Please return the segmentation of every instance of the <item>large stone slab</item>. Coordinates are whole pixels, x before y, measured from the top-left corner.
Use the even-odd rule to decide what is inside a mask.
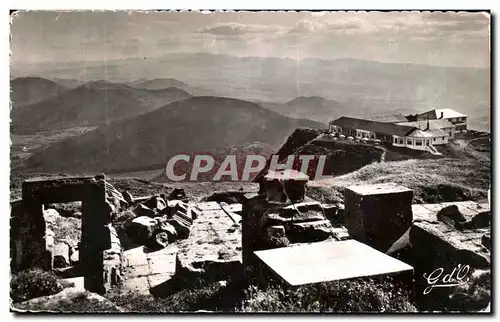
[[[272,271],[288,284],[293,286],[370,276],[409,272],[413,271],[412,267],[400,261],[382,253],[364,244],[354,240],[328,241],[266,250],[256,251],[255,255]]]
[[[151,289],[159,285],[170,281],[175,274],[176,266],[176,255],[178,248],[174,245],[168,245],[167,247],[157,251],[152,252],[142,246],[130,249],[124,252],[124,278],[123,287],[126,292],[131,291],[146,295],[150,294]]]
[[[191,227],[191,233],[189,238],[178,243],[176,277],[183,278],[190,278],[194,276],[202,277],[208,280],[215,280],[229,276],[234,272],[235,267],[241,264],[241,229],[240,225],[235,223],[222,209],[218,210],[206,210],[194,221]]]
[[[345,204],[346,227],[353,238],[384,252],[388,250],[391,246],[410,226],[413,220],[412,213],[412,207],[413,191],[405,187],[390,183],[366,185],[359,185],[347,187],[344,192]]]

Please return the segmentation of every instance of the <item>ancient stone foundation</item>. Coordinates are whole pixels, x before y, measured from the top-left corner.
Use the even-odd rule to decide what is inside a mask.
[[[75,201],[82,201],[82,231],[79,252],[79,261],[83,271],[85,288],[91,292],[104,293],[109,286],[118,279],[121,259],[121,247],[115,232],[111,225],[111,217],[119,208],[124,200],[118,195],[113,187],[106,183],[104,174],[93,177],[65,177],[47,180],[31,179],[22,183],[22,200],[13,204],[11,224],[12,233],[11,250],[11,265],[13,272],[29,268],[38,267],[47,270],[53,269],[54,248],[53,241],[53,234],[47,229],[44,217],[44,205],[50,203],[63,203]]]
[[[346,225],[350,235],[355,239],[368,245],[382,252],[386,252],[391,246],[410,226],[412,222],[412,208],[413,191],[407,188],[391,183],[386,184],[366,185],[353,186],[346,188],[344,192]]]
[[[243,263],[249,267],[257,264],[254,251],[284,247],[292,244],[322,241],[331,238],[336,240],[333,226],[327,218],[327,213],[336,213],[330,205],[325,206],[315,201],[304,201],[308,176],[294,170],[283,170],[269,173],[261,181],[259,196],[252,198],[243,204],[242,231]],[[338,234],[339,240],[345,238],[343,234]]]

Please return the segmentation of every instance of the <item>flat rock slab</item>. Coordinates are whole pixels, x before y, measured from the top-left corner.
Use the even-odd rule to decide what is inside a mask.
[[[206,211],[218,210],[222,209],[218,202],[212,201],[208,201],[210,202],[206,202],[196,203],[195,205],[199,210],[203,212]]]
[[[127,290],[137,292],[141,294],[149,294],[150,288],[154,287],[171,279],[175,273],[175,260],[178,249],[175,245],[170,245],[165,248],[154,252],[148,252],[143,246],[131,249],[124,252],[124,288]]]
[[[364,195],[393,194],[393,193],[397,194],[407,192],[411,192],[412,190],[403,186],[393,183],[384,183],[380,184],[372,184],[360,185],[350,186],[346,188],[360,195]]]
[[[190,272],[195,272],[200,274],[204,274],[211,270],[210,266],[221,268],[225,264],[230,264],[241,263],[241,226],[233,221],[233,220],[223,209],[218,210],[205,210],[193,223],[191,230],[191,234],[189,238],[178,242],[179,250],[177,254],[177,271]]]
[[[360,277],[371,276],[413,271],[412,267],[400,261],[382,253],[364,244],[354,240],[344,241],[327,241],[259,251],[255,251],[255,255],[269,268],[281,277],[284,281],[293,286],[348,279]]]

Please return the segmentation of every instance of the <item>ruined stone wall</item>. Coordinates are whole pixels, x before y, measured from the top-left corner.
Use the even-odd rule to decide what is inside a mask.
[[[93,177],[78,177],[74,178],[66,177],[57,179],[43,180],[32,179],[23,182],[23,199],[12,203],[11,218],[11,266],[13,273],[28,268],[38,267],[47,270],[53,269],[54,234],[47,228],[43,205],[47,203],[56,203],[76,201],[82,200],[82,231],[79,252],[79,261],[83,271],[85,288],[90,291],[104,293],[110,286],[118,283],[121,275],[121,246],[116,231],[111,225],[111,219],[126,202],[116,190],[111,185],[107,183],[104,175]]]
[[[113,287],[118,285],[122,282],[123,270],[123,253],[120,241],[117,233],[114,227],[110,224],[108,227],[108,232],[109,234],[111,247],[104,251],[103,258],[103,275],[104,287],[106,291],[110,290]]]

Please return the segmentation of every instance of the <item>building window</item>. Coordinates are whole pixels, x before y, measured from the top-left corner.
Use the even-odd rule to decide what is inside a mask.
[[[436,138],[433,138],[433,141],[436,141]]]
[[[412,140],[411,139],[407,139],[407,145],[412,145]]]
[[[420,146],[422,146],[422,140],[415,140],[415,145]]]
[[[398,142],[397,138],[394,138],[394,143],[397,144],[397,140]]]
[[[399,138],[399,144],[404,144],[404,139],[403,138]]]

